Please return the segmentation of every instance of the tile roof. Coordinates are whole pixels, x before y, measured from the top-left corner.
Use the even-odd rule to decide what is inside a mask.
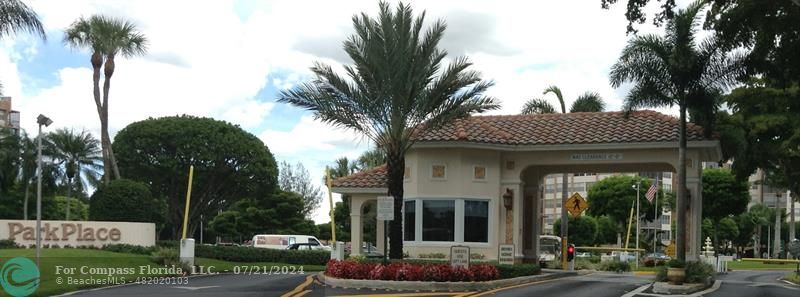
[[[386,187],[387,181],[387,171],[386,165],[382,165],[370,169],[355,173],[351,175],[335,179],[332,183],[334,188],[382,188]]]
[[[561,114],[474,116],[458,120],[439,129],[423,131],[415,136],[416,142],[464,142],[511,145],[545,145],[570,144],[674,142],[678,140],[679,123],[677,118],[654,111],[645,110],[632,112],[627,120],[622,112],[575,113]],[[387,179],[386,164],[377,167],[333,180],[333,188],[386,188]],[[705,140],[702,127],[687,123],[688,141]]]
[[[679,123],[677,118],[650,110],[635,111],[626,119],[623,112],[592,112],[559,114],[476,116],[461,119],[435,130],[425,130],[415,136],[416,142],[446,142],[450,141],[510,145],[541,145],[619,143],[673,142],[678,140]],[[702,127],[688,122],[687,127],[688,141],[705,140]]]

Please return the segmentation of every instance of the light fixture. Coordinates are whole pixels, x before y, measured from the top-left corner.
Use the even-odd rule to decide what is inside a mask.
[[[509,188],[507,188],[505,193],[502,196],[504,205],[507,210],[511,210],[513,207],[513,191]]]
[[[49,118],[41,114],[37,117],[37,123],[40,125],[44,125],[46,128],[54,122]]]

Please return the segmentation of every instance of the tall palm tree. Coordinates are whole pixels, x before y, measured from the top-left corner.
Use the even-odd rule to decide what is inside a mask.
[[[119,55],[126,57],[132,57],[146,54],[147,48],[147,38],[139,32],[134,24],[128,21],[100,15],[94,15],[87,19],[81,18],[74,22],[70,27],[65,30],[64,43],[74,48],[85,48],[91,50],[92,54],[90,59],[93,69],[93,91],[94,99],[101,124],[101,143],[104,168],[104,182],[109,183],[112,173],[114,178],[121,178],[111,144],[111,140],[108,131],[108,102],[111,78],[115,70],[115,58]],[[103,68],[104,76],[102,99],[99,86],[101,66]]]
[[[23,132],[20,137],[20,180],[25,189],[23,212],[24,212],[23,217],[27,221],[28,211],[28,205],[30,189],[37,174],[37,147],[34,139],[30,138],[28,134]]]
[[[91,134],[86,131],[77,132],[71,129],[62,128],[48,134],[47,139],[48,154],[51,156],[60,172],[66,180],[67,190],[67,203],[66,216],[65,220],[69,220],[70,210],[70,202],[71,190],[75,184],[74,181],[77,180],[79,188],[83,191],[91,185],[94,185],[100,170],[102,169],[99,142]]]
[[[386,163],[385,156],[382,150],[376,147],[362,153],[356,161],[356,167],[360,170],[365,170],[382,165],[382,164]]]
[[[38,35],[43,39],[46,39],[46,34],[37,13],[21,1],[17,0],[0,0],[0,37],[23,31]]]
[[[696,37],[701,17],[700,12],[704,6],[704,2],[698,1],[678,11],[673,19],[667,23],[664,35],[649,34],[632,37],[623,50],[618,61],[612,66],[610,74],[611,85],[616,88],[627,82],[633,82],[633,87],[625,99],[624,110],[629,111],[643,107],[658,107],[678,105],[680,112],[679,145],[677,204],[676,254],[678,259],[685,260],[686,166],[686,123],[687,109],[710,110],[709,106],[713,106],[712,100],[725,88],[730,87],[741,73],[739,65],[740,58],[723,52],[717,44],[716,39],[712,36],[698,42]]]
[[[388,2],[379,2],[379,16],[373,18],[364,13],[354,16],[352,20],[356,33],[344,41],[344,49],[355,65],[345,65],[346,78],[335,72],[331,66],[316,62],[311,70],[317,77],[292,89],[281,92],[279,101],[301,107],[313,112],[316,118],[332,125],[352,129],[362,133],[382,149],[387,159],[388,195],[394,197],[395,217],[400,217],[403,204],[403,180],[405,165],[405,154],[413,144],[412,134],[417,127],[434,128],[471,114],[499,108],[496,99],[482,95],[494,83],[482,80],[479,73],[468,69],[472,65],[466,57],[454,58],[450,64],[445,66],[442,62],[447,53],[437,47],[447,27],[443,21],[434,22],[426,31],[422,31],[425,14],[414,16],[411,6],[400,3],[393,12]],[[401,220],[393,220],[390,226],[390,258],[401,259],[403,254],[402,225]]]
[[[598,93],[587,91],[576,99],[572,104],[569,111],[570,113],[579,112],[601,112],[605,110],[606,104]],[[532,98],[523,105],[522,114],[542,114],[555,113],[555,107],[543,98]],[[555,85],[551,85],[544,90],[543,95],[553,93],[556,97],[559,103],[560,107],[562,113],[567,113],[565,102],[561,89]],[[569,193],[568,182],[570,173],[562,173],[562,205],[566,203]],[[561,230],[562,242],[566,242],[567,236],[566,237],[568,224],[561,224]],[[561,219],[562,222],[568,220],[566,208],[562,208]]]

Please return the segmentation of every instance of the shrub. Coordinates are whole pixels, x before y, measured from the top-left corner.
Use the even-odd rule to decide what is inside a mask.
[[[179,254],[177,249],[158,247],[152,254],[151,260],[156,263],[160,265],[173,266],[171,265],[180,266],[180,261]]]
[[[663,266],[660,266],[656,268],[655,281],[659,282],[663,282],[667,281],[667,267]]]
[[[499,273],[499,278],[504,279],[524,276],[535,275],[540,274],[541,270],[540,266],[533,264],[519,264],[515,265],[495,265]]]
[[[163,201],[153,198],[149,188],[146,184],[126,179],[112,180],[108,185],[101,185],[91,197],[89,211],[89,219],[99,221],[151,222],[163,222],[164,214],[166,207]]]
[[[348,260],[353,261],[359,263],[365,262],[367,258],[366,257],[365,255],[350,255],[348,258]]]
[[[575,261],[575,269],[578,270],[589,270],[596,269],[597,265],[597,263],[593,263],[591,258],[577,258]]]
[[[150,247],[145,247],[136,245],[124,244],[106,244],[101,249],[105,251],[115,252],[120,253],[125,253],[145,255],[149,255],[153,253],[154,249]]]
[[[714,270],[712,266],[708,264],[701,262],[686,262],[686,272],[685,270],[686,277],[685,282],[690,283],[701,283],[705,282],[707,278],[714,276]]]
[[[482,260],[485,259],[485,255],[484,254],[476,253],[471,253],[470,255],[470,259],[478,260]]]
[[[443,253],[430,253],[428,254],[422,253],[418,255],[418,258],[427,259],[443,259],[448,258],[446,257],[448,256]]]
[[[685,268],[686,266],[686,262],[676,259],[672,259],[667,262],[667,266],[670,268]]]
[[[607,271],[611,271],[619,273],[623,272],[627,272],[631,270],[630,264],[627,262],[615,260],[614,261],[610,261],[601,263],[600,266],[600,270]]]
[[[195,248],[195,256],[222,260],[234,262],[269,262],[293,264],[306,265],[325,265],[330,258],[330,252],[322,250],[315,250],[311,251],[303,250],[284,250],[260,248],[231,246],[219,246],[197,245]]]
[[[655,267],[656,265],[656,261],[653,259],[646,259],[643,263],[644,266],[647,267]]]
[[[0,240],[0,249],[9,249],[20,248],[22,247],[12,240],[8,239],[2,239],[4,240]]]
[[[486,281],[498,279],[500,276],[498,269],[492,265],[472,265],[469,269],[458,267],[454,268],[446,264],[418,264],[403,262],[396,262],[385,265],[374,263],[360,263],[352,261],[344,261],[330,260],[327,265],[325,274],[332,277],[347,279],[380,280],[407,281],[459,282],[474,281]]]
[[[175,248],[179,248],[180,246],[180,241],[178,240],[158,240],[160,241],[156,241],[156,246],[161,247]]]

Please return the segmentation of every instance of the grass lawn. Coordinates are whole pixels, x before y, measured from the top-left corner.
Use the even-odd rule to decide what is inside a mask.
[[[768,263],[749,261],[732,261],[728,263],[728,268],[733,271],[740,270],[795,270],[796,264],[792,263],[788,264]]]
[[[800,285],[800,275],[794,272],[788,274],[786,274],[784,278],[784,279],[794,283]]]
[[[42,254],[40,270],[40,284],[33,296],[48,296],[82,289],[107,286],[127,282],[133,282],[138,277],[146,277],[172,275],[163,265],[159,265],[153,262],[148,255],[129,254],[87,249],[42,249]],[[244,267],[270,267],[275,266],[282,267],[287,266],[299,272],[300,266],[304,272],[319,271],[324,270],[325,266],[309,265],[296,265],[276,263],[239,263],[203,258],[196,258],[196,265],[201,265],[206,267],[214,266],[213,272],[233,272],[235,266],[243,267],[239,270],[244,274]],[[8,259],[19,256],[26,257],[35,262],[35,249],[0,249],[0,263],[4,263]],[[85,283],[68,283],[68,279],[83,281]],[[0,289],[0,296],[8,296],[4,291]],[[95,283],[86,285],[87,280]],[[118,268],[113,271],[107,271],[111,268]],[[74,268],[74,272],[67,271]]]

